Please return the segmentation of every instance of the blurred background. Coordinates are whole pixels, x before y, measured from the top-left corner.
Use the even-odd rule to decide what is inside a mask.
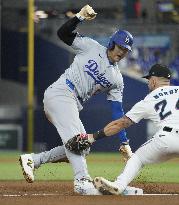
[[[146,82],[141,80],[141,76],[145,74],[153,63],[162,63],[170,66],[173,74],[172,84],[179,85],[179,0],[163,0],[159,1],[153,0],[88,0],[34,0],[0,0],[1,44],[1,57],[0,100],[0,150],[7,150],[32,151],[36,152],[46,150],[61,144],[61,141],[54,127],[46,120],[43,110],[43,93],[48,86],[59,78],[66,68],[72,63],[74,56],[73,50],[58,39],[56,33],[58,28],[66,21],[74,16],[84,5],[88,4],[93,7],[98,14],[96,19],[90,22],[84,22],[78,26],[78,31],[84,35],[89,36],[105,46],[107,45],[110,36],[115,30],[120,28],[127,30],[133,34],[134,38],[134,44],[133,51],[120,64],[120,68],[124,78],[125,87],[124,92],[123,104],[125,112],[129,110],[135,103],[146,95],[148,91]],[[99,95],[87,103],[80,115],[86,129],[88,133],[100,129],[111,120],[111,111],[104,95]],[[143,121],[127,130],[128,135],[132,149],[135,150],[140,145],[152,136],[155,131],[155,127],[149,121]],[[93,151],[117,151],[119,144],[119,139],[115,135],[113,138],[102,140],[96,143],[92,148]]]

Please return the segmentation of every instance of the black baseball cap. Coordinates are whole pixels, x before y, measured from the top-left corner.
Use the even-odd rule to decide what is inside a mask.
[[[144,78],[149,79],[151,76],[162,77],[169,79],[171,78],[171,72],[169,68],[167,66],[159,64],[154,64],[149,71],[148,75],[141,77]]]

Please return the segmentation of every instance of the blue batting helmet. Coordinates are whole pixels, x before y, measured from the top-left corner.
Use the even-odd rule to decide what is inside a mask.
[[[132,47],[131,49],[133,42],[133,37],[128,31],[124,30],[117,30],[110,38],[109,45],[108,43],[108,48],[111,49],[113,48],[114,44],[116,44],[128,49],[128,50],[132,51]]]

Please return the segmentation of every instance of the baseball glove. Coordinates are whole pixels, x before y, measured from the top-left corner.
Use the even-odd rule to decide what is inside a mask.
[[[66,149],[67,149],[72,152],[78,155],[81,155],[85,153],[83,152],[87,152],[91,145],[91,144],[88,139],[88,134],[80,134],[73,137],[74,138],[69,139],[65,145]]]
[[[76,14],[76,16],[80,19],[85,20],[83,19],[87,20],[91,20],[95,18],[97,14],[93,9],[91,6],[87,5],[85,6],[81,9],[79,13]]]

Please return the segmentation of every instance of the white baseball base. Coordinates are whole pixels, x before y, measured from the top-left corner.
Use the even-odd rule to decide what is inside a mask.
[[[129,186],[128,185],[122,194],[123,195],[143,195],[143,189],[138,188]]]

